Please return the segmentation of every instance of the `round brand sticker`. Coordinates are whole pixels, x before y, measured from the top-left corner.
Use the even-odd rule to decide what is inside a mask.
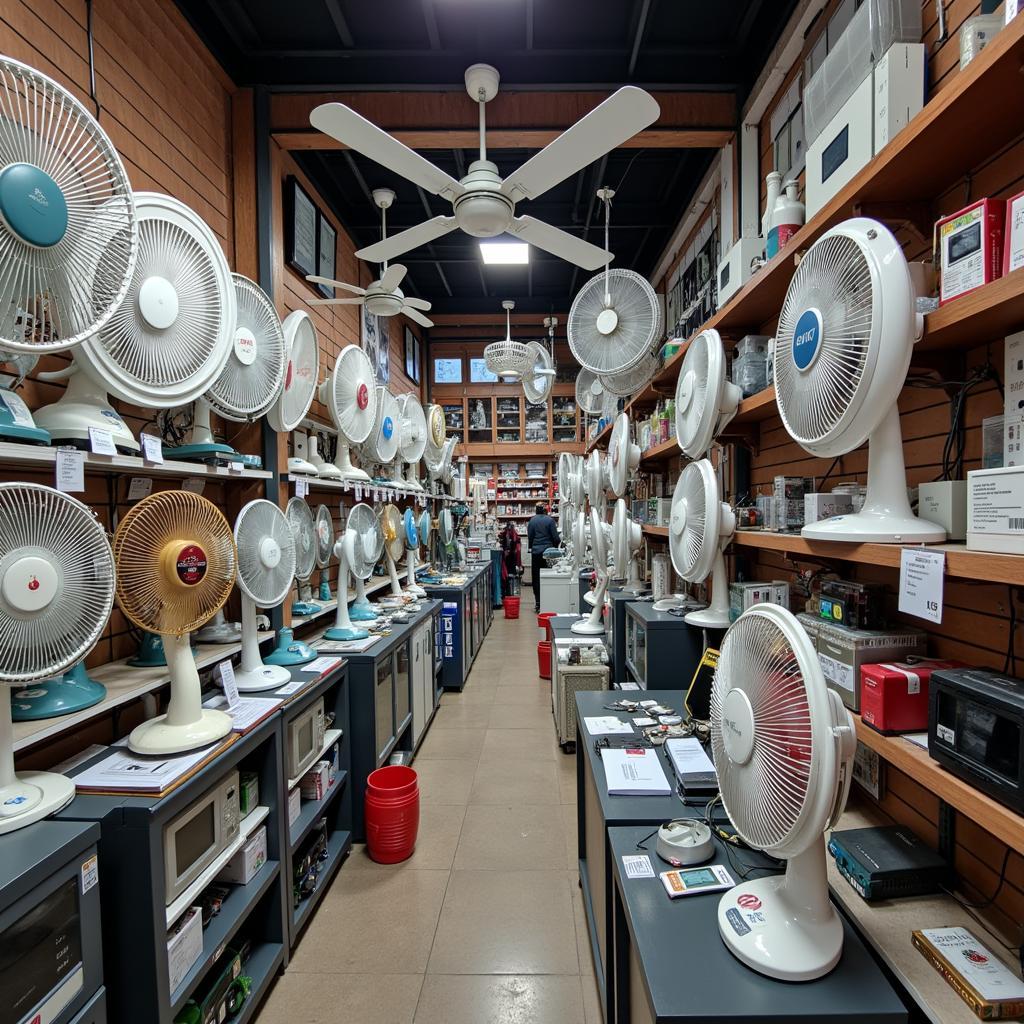
[[[207,571],[208,565],[207,557],[204,550],[199,546],[192,543],[183,547],[179,553],[176,562],[176,570],[179,580],[189,586],[197,585],[204,577]]]
[[[803,312],[797,322],[793,337],[792,350],[792,359],[798,370],[804,372],[808,370],[814,362],[818,354],[822,340],[823,328],[821,313],[816,308],[809,308]]]
[[[364,383],[360,383],[357,389],[356,396],[357,407],[362,411],[366,409],[368,405],[368,397],[369,393],[367,385]]]
[[[964,957],[973,963],[978,964],[988,963],[988,957],[979,951],[970,948],[964,950],[963,953]]]
[[[737,899],[737,905],[746,910],[757,910],[761,908],[762,904],[761,900],[754,894],[747,893],[740,895]]]

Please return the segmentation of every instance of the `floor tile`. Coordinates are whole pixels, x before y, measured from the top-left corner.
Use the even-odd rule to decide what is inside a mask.
[[[604,1019],[601,1007],[600,995],[595,975],[581,977],[581,984],[586,1024],[604,1024]]]
[[[488,726],[491,714],[492,705],[477,703],[453,703],[442,703],[438,709],[431,728],[477,728],[484,729]]]
[[[469,802],[470,793],[477,768],[476,762],[470,759],[437,759],[417,757],[413,765],[418,777],[421,805],[434,803],[441,804],[465,804]]]
[[[498,705],[503,704],[528,704],[551,709],[550,691],[530,686],[522,686],[510,684],[500,684],[495,688],[491,703]]]
[[[451,869],[462,830],[466,807],[462,805],[449,805],[437,803],[421,804],[419,829],[416,846],[412,857],[398,864],[379,864],[370,858],[364,846],[360,845],[354,849],[346,866],[346,870],[372,870],[394,872],[405,870],[434,869]]]
[[[308,975],[291,970],[279,978],[259,1014],[259,1024],[336,1024],[340,1020],[358,1020],[362,1024],[412,1024],[423,980],[423,975],[367,974],[324,974],[311,981]]]
[[[513,806],[522,806],[558,804],[560,800],[557,769],[549,762],[541,760],[531,761],[520,761],[513,765],[495,761],[481,761],[477,768],[469,798],[469,803]]]
[[[482,869],[504,871],[566,868],[567,857],[561,806],[492,806],[471,804],[467,810],[453,865],[455,869]]]
[[[560,805],[563,832],[566,848],[567,859],[566,864],[568,870],[575,871],[578,865],[579,853],[577,810],[576,802],[571,803],[564,803]]]
[[[423,759],[466,759],[477,760],[481,752],[485,731],[478,728],[442,728],[432,727],[428,732],[417,754],[416,761]]]
[[[480,755],[480,760],[533,760],[537,759],[553,761],[559,751],[550,729],[497,729],[489,728],[484,735],[482,748]]]
[[[427,975],[421,993],[414,1024],[583,1024],[586,1020],[580,978],[571,976],[506,975],[500,976],[477,976]]]
[[[489,716],[487,725],[492,728],[515,729],[524,728],[539,729],[549,729],[552,739],[556,739],[555,724],[551,709],[546,703],[523,703],[493,704],[486,708]]]

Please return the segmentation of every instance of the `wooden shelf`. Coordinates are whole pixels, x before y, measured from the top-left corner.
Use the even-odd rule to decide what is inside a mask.
[[[865,725],[859,715],[854,715],[857,738],[881,757],[909,775],[928,790],[1019,853],[1024,853],[1024,818],[948,772],[928,755],[926,750],[902,736],[885,736]]]
[[[807,540],[798,534],[786,534],[752,530],[736,530],[732,543],[741,546],[779,551],[798,556],[802,555],[899,569],[902,546],[897,544],[827,542]],[[947,577],[1017,585],[1024,579],[1024,555],[1005,554],[968,550],[964,544],[928,545],[928,550],[946,552],[945,573]]]
[[[353,493],[357,485],[361,487],[364,501],[368,500],[368,493],[379,492],[382,500],[391,501],[407,498],[424,498],[431,501],[452,502],[457,500],[448,495],[432,495],[426,490],[419,491],[407,488],[397,488],[369,481],[339,480],[324,479],[303,474],[288,474],[287,478],[289,482],[305,481],[310,491],[327,490]]]
[[[916,348],[926,350],[936,350],[964,347],[1005,335],[1019,329],[1024,322],[1024,271],[1017,270],[939,308],[925,317],[925,334]]]
[[[676,438],[672,437],[666,441],[660,443],[649,448],[641,454],[640,465],[651,464],[667,460],[683,454]]]
[[[723,432],[727,435],[730,428],[737,424],[741,425],[751,423],[760,422],[778,413],[774,385],[769,387],[741,401],[737,410],[737,414]]]
[[[646,524],[642,524],[642,534],[654,537],[658,537],[667,540],[669,528],[666,526],[657,526]]]

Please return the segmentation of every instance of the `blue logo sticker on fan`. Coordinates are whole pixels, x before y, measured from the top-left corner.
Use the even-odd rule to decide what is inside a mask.
[[[393,422],[391,417],[387,416],[383,419],[382,428],[382,433],[385,439],[390,440],[393,433]]]
[[[24,243],[39,248],[50,248],[62,240],[68,228],[68,208],[63,192],[51,176],[36,166],[26,163],[12,163],[0,172],[0,214],[13,233]]]
[[[798,370],[806,371],[817,357],[823,334],[823,326],[820,312],[814,308],[809,308],[799,317],[794,333],[792,347],[792,359]]]

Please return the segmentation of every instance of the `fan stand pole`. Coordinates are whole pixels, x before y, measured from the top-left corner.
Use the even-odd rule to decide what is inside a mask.
[[[267,665],[263,662],[259,647],[256,604],[253,599],[242,593],[242,640],[241,661],[235,678],[239,692],[249,692],[273,689],[288,682],[291,677],[290,672],[285,666]]]
[[[11,694],[9,688],[4,687],[0,689],[0,792],[4,791],[16,783],[16,777],[14,765],[14,738],[11,708]]]
[[[211,406],[204,398],[200,397],[195,402],[193,408],[193,420],[190,444],[215,444],[212,430],[211,413]]]
[[[348,580],[349,572],[348,561],[344,548],[344,536],[336,546],[336,550],[339,560],[338,589],[338,600],[334,626],[325,632],[326,638],[336,640],[352,640],[368,638],[369,634],[367,630],[353,627],[348,608]]]
[[[197,667],[191,650],[189,633],[176,636],[162,634],[162,639],[171,681],[170,696],[166,716],[166,724],[170,726],[187,726],[199,721],[202,717],[201,688]]]
[[[374,622],[378,616],[374,606],[366,597],[365,580],[360,577],[356,576],[355,581],[356,598],[349,610],[350,617],[356,621]]]
[[[724,557],[724,544],[720,542],[713,564],[711,576],[711,601],[706,608],[691,612],[684,617],[688,624],[715,629],[727,629],[730,624],[730,611],[728,578]],[[731,538],[726,538],[725,543]]]
[[[349,444],[339,433],[334,466],[340,471],[342,479],[351,479],[368,480],[369,476],[364,470],[353,465],[351,461]]]
[[[394,597],[401,598],[404,596],[401,587],[397,570],[396,563],[388,552],[386,559],[388,567],[391,586],[391,592]]]
[[[415,574],[417,553],[415,548],[409,548],[407,555],[407,589],[409,593],[420,597],[425,596],[425,591],[416,583]]]
[[[602,617],[604,602],[609,582],[609,576],[607,570],[603,571],[597,570],[598,583],[594,594],[595,598],[593,607],[587,619],[582,619],[570,626],[572,632],[583,635],[599,635],[605,632]]]

